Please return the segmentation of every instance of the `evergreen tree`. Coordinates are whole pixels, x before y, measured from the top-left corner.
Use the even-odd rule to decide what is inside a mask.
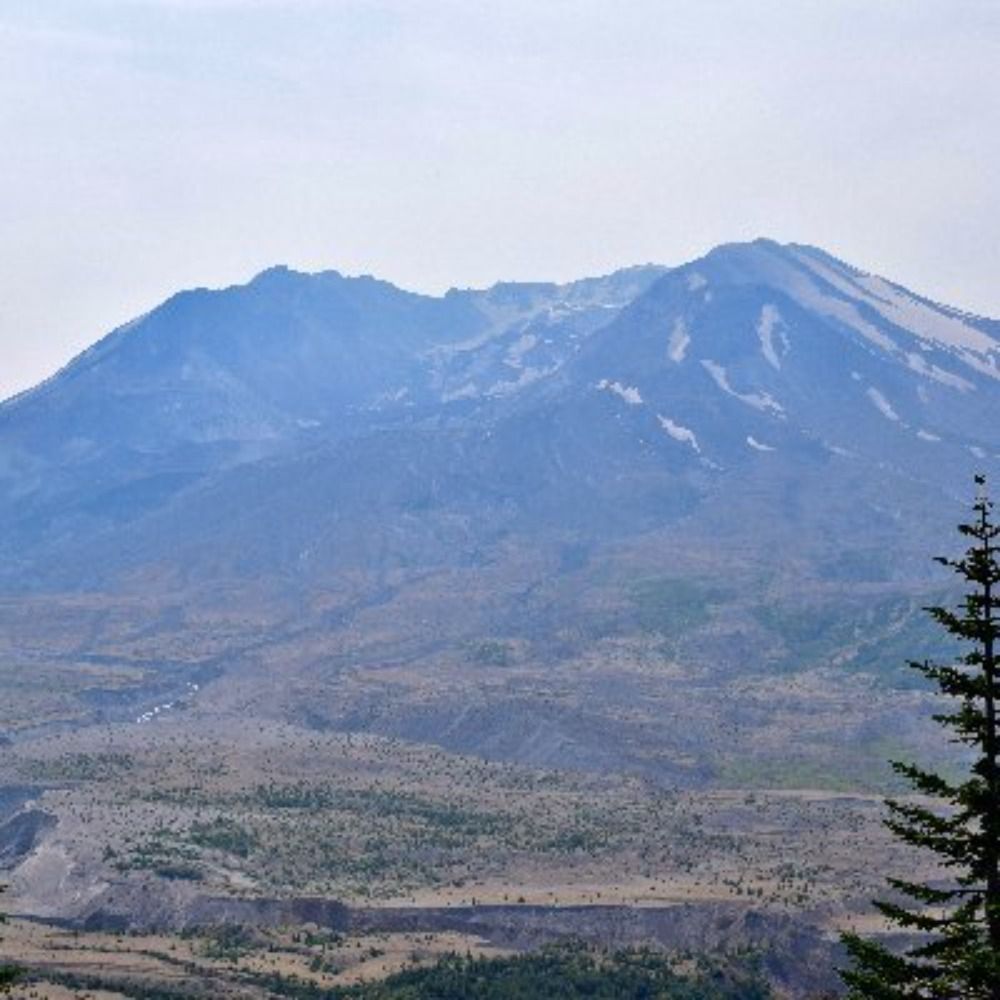
[[[958,609],[928,608],[935,621],[960,641],[962,653],[952,665],[911,662],[910,666],[928,678],[949,701],[947,711],[933,718],[952,732],[952,740],[967,747],[971,757],[966,779],[956,783],[937,773],[896,761],[892,767],[921,795],[937,800],[937,809],[914,802],[889,801],[888,827],[902,842],[934,852],[951,875],[944,885],[923,884],[892,878],[887,881],[907,903],[879,902],[874,904],[897,929],[915,934],[916,943],[900,953],[850,933],[843,938],[854,965],[842,974],[853,1000],[952,1000],[1000,1000],[1000,738],[997,715],[1000,692],[996,655],[1000,635],[998,539],[1000,525],[994,523],[984,477],[976,476],[978,493],[971,522],[958,528],[970,541],[963,558],[936,560],[956,571],[968,589]]]
[[[19,975],[20,971],[16,966],[0,960],[0,993],[7,993]],[[5,916],[0,912],[0,923],[5,922]],[[0,886],[0,893],[5,892],[5,887]]]

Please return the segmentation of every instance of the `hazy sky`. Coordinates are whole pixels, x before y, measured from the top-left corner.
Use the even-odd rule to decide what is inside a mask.
[[[569,278],[637,262],[682,263],[718,243],[763,235],[815,244],[941,300],[1000,318],[1000,2],[994,0],[312,0],[0,0],[0,396],[34,382],[113,327],[183,287],[237,283],[272,263],[373,273],[419,291],[521,278]]]

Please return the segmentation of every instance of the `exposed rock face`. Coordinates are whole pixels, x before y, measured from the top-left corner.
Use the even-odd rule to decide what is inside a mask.
[[[835,964],[841,952],[815,928],[794,919],[727,904],[693,904],[662,907],[586,906],[547,907],[530,905],[360,908],[316,898],[270,899],[242,899],[206,896],[180,891],[158,892],[145,898],[134,889],[126,895],[118,887],[111,898],[95,901],[87,912],[71,921],[59,921],[84,930],[133,931],[172,931],[228,924],[263,927],[307,923],[344,933],[455,932],[474,936],[507,949],[526,950],[572,937],[611,949],[646,946],[696,953],[749,950],[759,953],[767,976],[794,996],[808,996],[836,985]]]
[[[31,809],[17,813],[0,826],[0,869],[13,867],[30,854],[45,832],[56,825],[56,817],[39,809]]]

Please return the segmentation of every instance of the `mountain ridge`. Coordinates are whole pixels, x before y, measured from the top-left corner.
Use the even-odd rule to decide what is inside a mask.
[[[268,268],[243,285],[183,292],[113,332],[36,389],[0,407],[0,501],[9,584],[77,556],[83,565],[134,563],[135,551],[170,562],[172,551],[219,547],[200,527],[256,496],[281,495],[321,526],[331,519],[375,536],[394,531],[402,553],[408,531],[420,552],[437,536],[440,559],[448,560],[450,522],[467,523],[473,551],[498,531],[578,533],[596,540],[614,523],[616,536],[668,525],[681,512],[774,489],[802,490],[808,480],[831,496],[862,480],[893,492],[905,481],[925,483],[939,506],[973,467],[995,462],[1000,449],[989,418],[997,409],[1000,349],[992,321],[942,307],[809,246],[762,240],[721,246],[678,268],[643,265],[569,283],[509,283],[424,297],[372,277]],[[292,502],[296,480],[319,462],[324,473],[306,477],[332,505],[322,514],[311,499]],[[235,559],[241,544],[233,537],[222,565]],[[385,524],[368,524],[374,509],[383,510]],[[117,543],[131,538],[132,556]]]

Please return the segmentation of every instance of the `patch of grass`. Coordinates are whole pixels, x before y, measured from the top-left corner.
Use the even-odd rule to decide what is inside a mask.
[[[954,644],[942,641],[929,616],[922,609],[923,603],[931,603],[930,596],[924,601],[896,595],[860,605],[834,601],[811,604],[776,603],[756,606],[752,613],[757,622],[779,639],[785,648],[782,657],[771,665],[783,669],[803,669],[837,661],[843,668],[872,675],[891,687],[905,689],[919,686],[920,682],[915,673],[906,669],[907,660],[946,658],[954,652]]]
[[[197,846],[224,851],[241,858],[247,858],[259,843],[257,836],[235,820],[223,816],[208,822],[194,822],[188,832],[188,840]]]
[[[848,792],[858,790],[858,782],[852,777],[845,776],[834,764],[827,762],[796,759],[750,758],[740,757],[725,761],[720,767],[719,782],[723,787],[791,790],[796,789],[811,789]]]
[[[429,827],[444,830],[452,830],[467,836],[488,835],[497,831],[501,818],[494,814],[470,810],[406,793],[381,789],[361,789],[341,788],[328,785],[312,786],[303,784],[257,786],[251,801],[270,809],[332,810],[372,814],[381,817],[395,817],[419,822]]]
[[[134,763],[130,755],[116,752],[86,753],[65,754],[53,759],[38,759],[30,761],[26,769],[28,775],[32,780],[56,782],[65,781],[104,781],[114,779],[132,770]]]
[[[202,872],[195,865],[179,863],[163,863],[154,865],[152,869],[157,876],[171,881],[201,881],[203,877]]]
[[[469,644],[469,653],[473,662],[485,666],[493,666],[504,667],[510,665],[514,656],[510,644],[496,640],[484,640]]]
[[[249,954],[257,947],[258,941],[251,930],[240,924],[222,924],[215,927],[204,929],[200,932],[204,937],[201,952],[205,957],[218,960],[235,961]]]
[[[672,638],[702,626],[710,620],[712,606],[725,599],[725,593],[719,588],[686,578],[663,577],[636,582],[631,589],[630,596],[639,626],[645,631]]]

